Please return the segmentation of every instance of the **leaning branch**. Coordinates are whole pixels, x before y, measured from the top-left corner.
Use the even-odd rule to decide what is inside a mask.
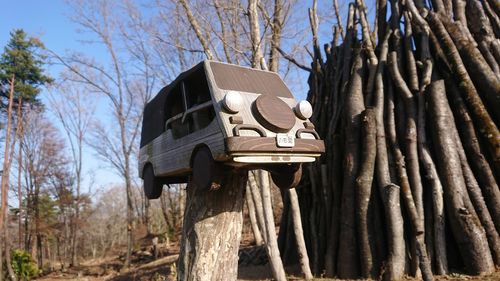
[[[306,71],[311,72],[312,70],[311,68],[304,65],[300,63],[294,58],[288,54],[283,51],[280,47],[277,47],[277,49],[279,52],[283,57],[284,58],[298,67]]]
[[[186,15],[191,26],[195,32],[197,37],[201,44],[207,57],[207,59],[211,60],[213,59],[213,55],[211,51],[208,43],[205,39],[204,35],[202,34],[200,26],[197,20],[194,16],[186,0],[179,0],[180,3],[183,7],[186,13]]]

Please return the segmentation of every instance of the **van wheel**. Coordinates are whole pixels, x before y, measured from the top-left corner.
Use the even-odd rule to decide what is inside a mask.
[[[288,189],[295,188],[299,183],[301,179],[302,175],[302,164],[294,164],[290,165],[282,166],[270,169],[272,179],[276,186],[281,189]]]
[[[147,198],[150,199],[156,199],[160,197],[162,192],[163,186],[162,182],[159,178],[155,177],[152,165],[148,164],[145,168],[144,173],[144,192]]]
[[[214,183],[215,176],[216,170],[216,164],[209,149],[206,147],[202,147],[196,151],[192,161],[192,181],[197,188],[204,190],[213,189],[217,189],[217,184],[221,183]]]

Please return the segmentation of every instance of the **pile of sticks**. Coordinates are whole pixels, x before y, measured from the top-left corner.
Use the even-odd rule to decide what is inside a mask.
[[[472,274],[492,273],[500,263],[500,132],[500,2],[493,0],[391,0],[378,0],[374,24],[368,23],[367,10],[364,0],[357,0],[349,5],[347,24],[334,26],[333,41],[322,49],[318,45],[316,7],[309,12],[313,36],[314,49],[311,67],[301,67],[310,71],[308,100],[313,104],[315,114],[312,118],[319,133],[327,144],[327,153],[323,158],[307,168],[299,193],[304,231],[313,272],[341,278],[378,277],[393,280],[409,274],[431,281],[434,276],[457,271]],[[278,243],[285,261],[293,251],[293,232],[286,227],[290,222],[286,204]],[[339,23],[340,14],[335,6]]]

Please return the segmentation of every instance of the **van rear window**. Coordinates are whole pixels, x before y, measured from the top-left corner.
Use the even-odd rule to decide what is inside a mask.
[[[278,74],[275,73],[237,66],[214,62],[209,62],[218,88],[225,90],[230,90],[239,91],[262,94],[271,95],[288,98],[293,98],[291,93]]]

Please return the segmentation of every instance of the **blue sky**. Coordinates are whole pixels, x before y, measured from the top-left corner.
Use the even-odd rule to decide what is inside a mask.
[[[77,40],[78,36],[75,31],[77,27],[66,17],[69,13],[68,8],[62,0],[37,1],[35,0],[20,0],[16,1],[5,1],[2,6],[4,12],[0,18],[0,25],[2,29],[0,36],[0,45],[5,46],[9,39],[9,32],[16,28],[22,28],[29,34],[40,38],[45,43],[46,47],[59,53],[67,49],[77,49],[80,47]]]
[[[82,38],[88,37],[88,35],[77,32],[77,25],[72,22],[69,18],[70,12],[69,8],[63,0],[49,0],[45,1],[39,0],[19,0],[15,1],[4,1],[2,7],[3,12],[0,18],[0,46],[3,53],[3,48],[10,39],[10,32],[15,29],[23,29],[31,36],[40,38],[47,48],[59,54],[63,54],[69,50],[78,50],[99,57],[101,51],[94,45],[85,44],[81,42]],[[106,167],[102,160],[98,159],[93,152],[87,149],[84,161],[86,173],[92,172],[94,176],[92,191],[93,192],[98,188],[104,187],[114,183],[121,183],[120,178],[108,167]],[[49,74],[53,77],[57,78],[61,67],[55,66],[46,67]],[[90,177],[87,177],[84,187],[91,185]],[[42,92],[42,101],[46,93]]]

